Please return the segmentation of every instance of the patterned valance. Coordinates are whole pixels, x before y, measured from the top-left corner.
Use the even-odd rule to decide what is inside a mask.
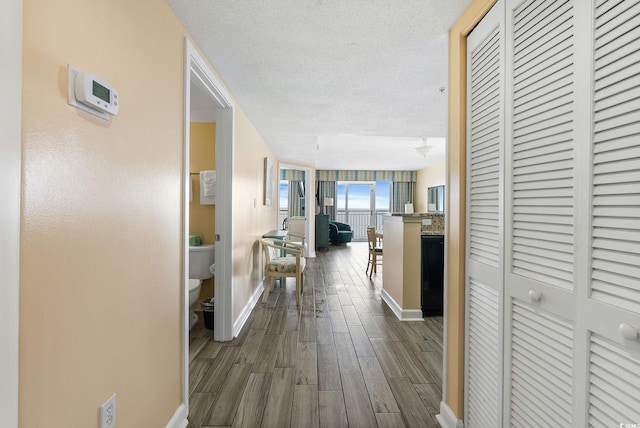
[[[416,171],[363,171],[341,170],[316,170],[316,179],[319,181],[380,181],[403,182],[416,182],[417,175]]]
[[[300,181],[304,180],[304,171],[300,170],[292,169],[281,169],[280,172],[280,180],[286,180],[291,181],[293,180]]]

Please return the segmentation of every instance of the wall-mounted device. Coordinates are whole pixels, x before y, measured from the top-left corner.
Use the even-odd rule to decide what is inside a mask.
[[[81,71],[70,65],[68,67],[68,103],[71,105],[109,121],[111,115],[117,115],[119,107],[119,97],[116,89],[111,85],[105,81],[89,73]]]

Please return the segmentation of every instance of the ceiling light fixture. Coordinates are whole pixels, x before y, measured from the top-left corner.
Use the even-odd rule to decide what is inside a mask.
[[[423,144],[420,146],[415,147],[415,150],[421,155],[426,158],[427,154],[433,149],[433,146],[427,145],[426,139],[422,139]]]

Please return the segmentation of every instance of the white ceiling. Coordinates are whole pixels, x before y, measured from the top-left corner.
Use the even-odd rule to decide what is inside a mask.
[[[197,45],[233,95],[239,106],[274,152],[279,161],[325,169],[416,170],[444,160],[447,112],[447,32],[471,0],[275,0],[271,2],[251,0],[167,0]],[[424,158],[413,149],[425,140],[436,147]],[[200,105],[194,109],[208,118],[207,105]]]

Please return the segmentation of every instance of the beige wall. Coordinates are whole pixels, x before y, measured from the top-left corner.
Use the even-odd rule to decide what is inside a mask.
[[[448,154],[445,190],[445,213],[446,231],[445,242],[446,250],[447,306],[446,311],[447,334],[445,338],[447,350],[446,349],[445,402],[459,419],[463,417],[464,351],[464,324],[465,240],[466,144],[466,37],[473,28],[497,0],[473,0],[449,32],[449,97]]]
[[[237,105],[235,109],[234,133],[235,145],[233,185],[233,299],[233,319],[237,320],[246,308],[247,303],[259,286],[263,275],[258,241],[264,233],[277,227],[277,183],[277,161],[272,152]],[[275,195],[271,206],[263,206],[263,166],[265,157],[269,157],[274,165],[273,195]]]
[[[118,428],[165,426],[181,401],[181,192],[184,30],[163,0],[115,0],[104,2],[69,0],[24,2],[23,93],[23,199],[21,207],[19,420],[21,427],[98,427],[98,408],[113,392],[117,393]],[[119,115],[108,122],[67,105],[67,63],[99,76],[117,87],[121,101]]]
[[[190,173],[198,173],[203,170],[215,170],[216,163],[215,152],[215,147],[216,127],[215,123],[195,122],[190,123]],[[202,235],[204,243],[215,243],[215,205],[202,205],[199,203],[200,197],[200,184],[199,175],[190,175],[193,192],[193,198],[189,205],[189,234],[197,234]],[[214,278],[203,280],[200,295],[202,299],[214,296]]]
[[[446,184],[445,183],[445,178],[446,162],[443,161],[425,168],[418,171],[416,183],[416,205],[413,210],[416,212],[428,212],[427,201],[427,188]]]

